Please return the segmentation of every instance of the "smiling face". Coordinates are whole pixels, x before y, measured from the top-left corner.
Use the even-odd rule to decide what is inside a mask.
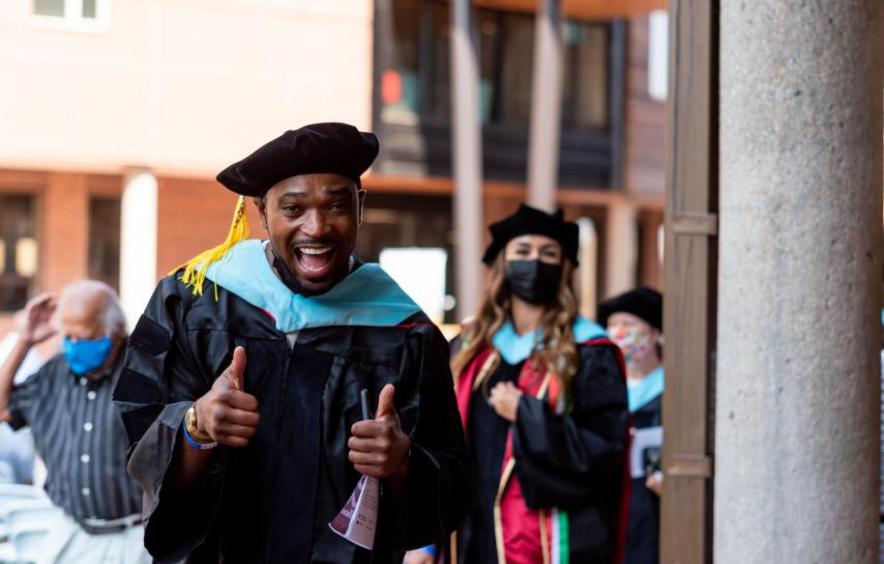
[[[350,257],[356,244],[365,193],[357,188],[353,180],[336,174],[305,174],[286,179],[273,186],[257,204],[275,252],[294,275],[297,283],[306,293],[315,294],[324,292],[348,275]]]

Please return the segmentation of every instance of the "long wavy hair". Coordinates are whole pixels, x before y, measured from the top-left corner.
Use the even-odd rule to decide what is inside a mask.
[[[565,390],[578,368],[576,347],[574,343],[573,325],[578,313],[577,301],[571,283],[574,266],[569,259],[563,257],[562,275],[556,297],[545,309],[540,322],[541,337],[534,349],[531,359],[533,365],[539,369],[552,373],[560,382]],[[462,334],[462,345],[451,361],[452,374],[456,380],[482,348],[490,346],[492,337],[511,316],[511,295],[506,280],[506,262],[502,250],[492,265],[483,300],[476,318],[467,323]]]

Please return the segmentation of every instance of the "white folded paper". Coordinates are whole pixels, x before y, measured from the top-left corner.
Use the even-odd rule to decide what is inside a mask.
[[[349,541],[365,549],[372,550],[377,526],[379,487],[379,483],[376,478],[362,475],[346,504],[329,525],[333,531]]]
[[[639,429],[635,429],[630,450],[630,466],[632,478],[641,478],[645,476],[644,459],[644,452],[647,448],[662,447],[663,429],[659,426]]]

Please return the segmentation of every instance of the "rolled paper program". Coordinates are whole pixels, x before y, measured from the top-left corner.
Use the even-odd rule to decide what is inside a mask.
[[[377,526],[379,491],[379,483],[377,478],[363,475],[358,482],[352,494],[343,508],[329,524],[330,529],[352,543],[365,549],[372,550]],[[371,419],[370,414],[367,389],[362,389],[360,393],[360,401],[363,420]]]

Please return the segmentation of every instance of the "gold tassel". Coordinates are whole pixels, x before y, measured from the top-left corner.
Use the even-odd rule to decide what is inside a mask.
[[[194,295],[202,295],[207,271],[210,265],[221,259],[233,246],[249,237],[249,229],[246,211],[245,196],[239,196],[234,212],[230,229],[224,242],[216,247],[204,251],[188,261],[177,267],[168,274],[172,275],[183,267],[184,271],[180,278],[187,286],[192,288]],[[214,291],[216,302],[218,299],[217,285],[215,285]]]

